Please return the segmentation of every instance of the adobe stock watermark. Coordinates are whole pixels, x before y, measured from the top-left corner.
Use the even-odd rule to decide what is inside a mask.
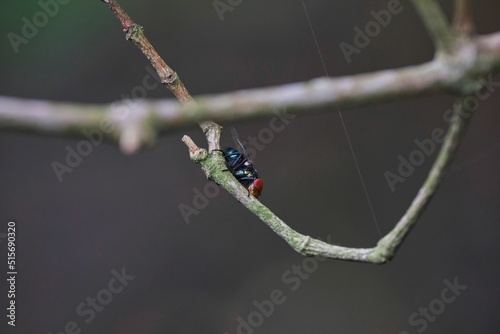
[[[15,53],[18,54],[20,45],[24,44],[25,45],[38,34],[39,30],[46,26],[49,23],[50,19],[55,17],[59,12],[61,4],[62,5],[68,4],[71,0],[41,0],[37,2],[41,9],[32,15],[31,19],[29,19],[25,16],[21,17],[22,25],[19,36],[19,34],[12,32],[7,33],[7,37]]]
[[[428,327],[430,323],[436,321],[437,317],[443,313],[448,305],[455,302],[458,297],[467,289],[467,285],[460,285],[456,276],[451,283],[447,278],[443,282],[445,286],[441,291],[439,297],[430,301],[426,307],[419,307],[417,311],[414,312],[409,316],[408,321],[409,325],[415,327],[416,333],[423,333]],[[407,331],[402,331],[398,334],[411,334]]]
[[[215,10],[221,22],[224,21],[224,13],[230,11],[228,12],[233,12],[236,7],[240,5],[243,1],[244,0],[214,0],[212,3]]]
[[[112,277],[108,282],[105,288],[98,290],[95,296],[88,296],[85,301],[78,304],[75,309],[76,315],[83,318],[79,321],[83,320],[83,323],[88,324],[92,322],[96,317],[96,312],[101,313],[113,300],[114,296],[122,292],[135,277],[126,273],[123,267],[119,273],[116,269],[111,270]],[[49,332],[49,334],[79,334],[83,332],[81,326],[78,321],[71,320],[65,324],[63,330],[55,332]]]
[[[289,123],[298,116],[292,114],[288,114],[285,108],[272,110],[274,115],[269,122],[269,126],[261,129],[256,136],[248,136],[245,140],[241,140],[250,159],[254,160],[258,152],[263,151],[267,145],[273,141],[276,133],[282,132]],[[180,203],[178,206],[180,212],[186,224],[190,224],[191,215],[199,215],[209,204],[210,200],[218,196],[220,192],[219,186],[210,181],[205,184],[202,191],[195,187],[193,189],[193,197],[191,205]]]
[[[378,11],[373,10],[369,12],[374,19],[365,23],[364,30],[357,26],[354,29],[355,34],[353,40],[353,45],[346,42],[340,43],[340,47],[346,60],[350,64],[352,61],[352,57],[354,54],[358,54],[369,45],[373,38],[377,37],[381,33],[382,29],[387,27],[391,23],[393,16],[403,12],[403,7],[400,2],[400,0],[389,0],[387,4],[387,9],[383,9]]]
[[[284,272],[281,276],[281,282],[286,288],[276,288],[270,291],[269,295],[269,299],[255,300],[252,303],[255,309],[245,317],[239,316],[235,319],[237,323],[234,334],[253,334],[255,329],[263,325],[266,319],[273,315],[278,306],[283,304],[287,299],[287,293],[294,292],[298,290],[303,282],[309,278],[318,268],[320,262],[324,262],[328,258],[320,257],[305,257],[299,265],[294,265],[289,269]],[[332,243],[330,234],[327,238],[327,242]],[[231,334],[227,332],[223,334]]]
[[[404,157],[402,154],[397,157],[399,163],[397,169],[397,173],[386,170],[383,175],[391,191],[394,192],[398,183],[403,183],[413,174],[417,167],[422,165],[425,161],[427,157],[431,156],[436,150],[438,145],[443,142],[446,132],[443,128],[437,127],[431,131],[431,136],[422,140],[416,139],[414,141],[416,148]],[[480,86],[474,93],[466,97],[460,102],[456,102],[453,107],[446,110],[443,114],[442,118],[447,123],[451,122],[453,113],[462,107],[469,112],[475,111],[479,107],[480,102],[489,98],[496,88],[500,86],[500,82],[493,81],[493,76],[491,73],[487,79],[479,77],[478,82]]]
[[[103,141],[104,137],[112,134],[116,129],[116,122],[122,120],[127,117],[131,111],[137,108],[137,99],[142,99],[146,98],[149,92],[161,85],[161,81],[152,67],[149,65],[145,67],[147,73],[142,80],[141,85],[137,85],[132,88],[129,94],[122,94],[121,99],[112,103],[111,108],[113,119],[109,118],[103,118],[99,123],[98,128],[85,129],[80,132],[88,139],[81,140],[73,147],[69,145],[65,146],[66,154],[64,161],[60,162],[56,160],[50,164],[58,180],[62,183],[66,173],[70,174],[83,162],[83,158],[90,155],[95,147],[98,147]]]

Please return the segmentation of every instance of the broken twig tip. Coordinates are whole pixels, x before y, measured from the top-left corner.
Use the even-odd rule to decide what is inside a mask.
[[[185,134],[181,140],[185,143],[189,150],[190,157],[193,161],[198,162],[206,159],[208,155],[208,153],[205,149],[198,147],[190,137],[186,135]]]

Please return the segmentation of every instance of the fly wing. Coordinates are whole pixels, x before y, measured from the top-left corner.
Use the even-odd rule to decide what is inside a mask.
[[[232,134],[233,139],[237,147],[237,148],[247,161],[252,165],[253,165],[253,161],[251,160],[244,147],[235,128],[231,126],[230,130]]]

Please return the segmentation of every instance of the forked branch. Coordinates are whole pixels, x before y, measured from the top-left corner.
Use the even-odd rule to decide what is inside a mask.
[[[200,163],[208,178],[225,188],[239,201],[257,216],[297,251],[305,255],[317,255],[329,258],[372,263],[385,263],[391,259],[423,212],[442,181],[463,137],[467,125],[471,117],[471,112],[467,110],[464,104],[460,103],[459,107],[455,109],[453,119],[443,145],[426,181],[405,214],[390,233],[381,239],[374,248],[351,248],[332,245],[299,233],[291,228],[254,197],[248,195],[247,191],[226,169],[224,158],[220,152],[213,151],[214,147],[218,148],[218,137],[220,129],[216,124],[211,124],[217,128],[216,139],[213,138],[215,131],[207,131],[212,136],[206,136],[210,144],[209,152],[200,148],[188,137],[184,135],[183,140],[188,147],[191,159]],[[432,0],[421,0],[414,3],[435,43],[437,51],[437,57],[442,53],[450,53],[457,48],[456,39],[451,28],[436,2]],[[421,91],[427,89],[433,86],[428,84],[420,87]],[[476,85],[469,85],[468,89],[476,89]],[[462,72],[461,79],[471,79],[465,77]],[[438,72],[430,70],[428,75]],[[135,44],[141,48],[141,43]],[[156,55],[147,58],[157,58]],[[215,139],[217,145],[212,145]],[[420,75],[424,75],[420,68]],[[114,0],[109,1],[115,4]],[[437,70],[439,66],[433,69]]]
[[[156,132],[195,121],[201,121],[200,125],[208,140],[208,150],[201,148],[185,135],[182,140],[187,145],[191,158],[201,165],[207,177],[226,189],[240,202],[257,216],[299,253],[306,255],[317,255],[329,258],[372,263],[386,263],[391,259],[423,212],[441,183],[463,137],[472,113],[461,99],[455,110],[453,119],[438,156],[426,180],[405,214],[390,232],[372,248],[351,248],[332,245],[299,233],[291,228],[255,198],[226,170],[225,160],[220,152],[214,150],[219,148],[221,127],[212,121],[204,121],[211,115],[217,120],[250,117],[270,112],[277,107],[286,107],[297,112],[320,106],[331,105],[357,105],[402,98],[435,91],[448,91],[464,96],[478,89],[482,85],[476,79],[490,75],[500,68],[500,33],[479,37],[471,37],[473,26],[467,4],[469,0],[457,0],[453,29],[435,0],[419,0],[413,2],[436,47],[436,58],[428,63],[412,67],[334,79],[317,79],[307,83],[301,83],[272,88],[251,90],[211,97],[200,98],[195,102],[178,76],[159,55],[145,36],[143,28],[135,23],[118,4],[116,0],[100,0],[107,4],[122,24],[128,40],[132,41],[147,57],[165,85],[171,90],[181,104],[170,102],[144,102],[129,118],[117,120],[112,111],[98,106],[78,106],[89,111],[85,114],[69,110],[71,106],[59,105],[60,110],[49,107],[46,102],[36,101],[45,113],[39,114],[23,111],[24,107],[14,99],[0,97],[0,127],[66,134],[76,127],[88,128],[100,123],[105,116],[118,125],[117,130],[111,133],[112,138],[118,137],[126,151],[135,151],[143,141],[150,140]]]
[[[464,135],[471,118],[472,111],[470,111],[461,99],[454,111],[453,119],[437,158],[429,173],[428,177],[405,214],[391,231],[378,242],[377,246],[370,248],[352,248],[333,245],[301,234],[291,228],[254,197],[248,195],[247,191],[228,173],[221,169],[224,164],[224,160],[218,152],[199,154],[199,149],[195,144],[188,145],[192,158],[201,164],[208,177],[228,190],[232,195],[265,223],[299,253],[310,256],[315,255],[336,259],[361,262],[378,263],[385,263],[391,259],[429,203],[442,181]],[[183,140],[192,143],[191,139],[185,135]]]

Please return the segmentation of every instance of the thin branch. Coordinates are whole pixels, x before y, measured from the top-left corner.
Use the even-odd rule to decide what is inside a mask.
[[[397,69],[337,78],[318,78],[310,81],[263,88],[245,90],[211,96],[202,96],[196,97],[197,104],[181,104],[171,99],[153,101],[149,100],[134,100],[128,112],[122,110],[126,102],[100,105],[88,104],[65,103],[50,101],[30,100],[0,96],[0,129],[14,131],[25,131],[53,135],[84,137],[83,130],[102,128],[103,123],[112,125],[113,131],[101,131],[109,140],[119,140],[124,123],[131,124],[133,120],[142,117],[136,124],[142,132],[151,134],[139,136],[148,142],[153,139],[155,132],[163,132],[190,126],[202,120],[211,119],[218,121],[238,120],[272,115],[275,110],[284,108],[288,111],[298,113],[311,112],[313,108],[332,106],[359,106],[377,102],[397,100],[435,92],[453,92],[459,94],[467,94],[478,89],[477,78],[491,75],[500,69],[500,32],[492,34],[473,38],[463,42],[461,48],[457,48],[453,54],[448,54],[424,64]],[[209,146],[210,150],[216,148],[216,142],[212,140],[213,146]]]
[[[159,55],[144,34],[144,28],[134,22],[126,12],[121,7],[116,0],[100,0],[108,5],[122,25],[125,33],[126,33],[126,39],[132,41],[142,52],[147,58],[155,69],[161,80],[162,84],[166,85],[181,103],[188,103],[193,101],[193,99],[176,73],[176,72],[171,69]]]
[[[247,208],[255,214],[294,249],[304,255],[317,255],[330,258],[352,261],[375,263],[385,263],[391,260],[398,249],[427,206],[440,185],[464,135],[467,126],[471,117],[471,113],[466,107],[463,99],[454,111],[453,119],[438,156],[425,182],[405,214],[391,231],[372,248],[351,248],[332,245],[299,233],[286,224],[255,198],[251,196],[245,196],[246,189],[234,179],[230,173],[224,171],[224,160],[220,152],[213,152],[199,159],[192,150],[191,139],[184,137],[186,143],[194,160],[201,164],[208,178],[215,181],[226,189]],[[435,2],[430,0],[421,0],[420,4],[416,6],[435,43],[437,51],[435,62],[460,48],[470,55],[477,55],[479,48],[464,48],[463,44],[458,49],[459,42],[451,32],[443,14]],[[457,75],[456,67],[452,77],[461,77],[459,85],[453,87],[467,91],[478,86],[471,84],[472,77],[465,71]],[[422,92],[436,87],[420,86]],[[455,61],[450,62],[454,68],[457,64],[454,54]],[[424,71],[423,76],[430,74]],[[287,97],[293,98],[292,94]]]
[[[377,257],[380,255],[390,259],[394,254],[425,209],[433,196],[444,179],[445,174],[458,150],[459,146],[463,139],[467,128],[471,121],[473,110],[466,105],[466,98],[460,100],[455,105],[453,118],[443,144],[426,180],[408,209],[393,230],[383,238],[379,242],[373,254]]]
[[[475,33],[475,27],[472,15],[471,9],[472,1],[470,0],[455,0],[455,4],[453,20],[453,29],[458,33],[465,36],[468,36]]]
[[[436,52],[439,54],[453,51],[452,50],[454,45],[455,39],[449,23],[439,4],[434,0],[416,0],[412,2],[420,16],[429,34],[433,41],[436,48]]]
[[[454,115],[449,130],[436,160],[425,182],[405,214],[391,231],[378,242],[377,246],[370,248],[351,248],[332,245],[299,233],[291,228],[254,197],[248,195],[245,188],[231,177],[231,173],[223,170],[224,160],[219,152],[213,152],[209,155],[200,155],[196,150],[192,152],[192,147],[198,147],[188,145],[193,160],[201,164],[208,177],[229,191],[233,196],[258,217],[294,249],[301,254],[311,256],[317,255],[334,259],[381,264],[390,261],[421,215],[442,182],[445,174],[464,136],[465,130],[471,119],[471,113],[462,101],[454,109]],[[190,138],[185,135],[186,141],[193,142]]]
[[[261,115],[276,107],[289,107],[297,111],[308,108],[330,105],[359,105],[365,103],[395,99],[433,91],[446,90],[464,95],[478,89],[477,76],[490,75],[500,67],[500,34],[466,40],[457,38],[450,29],[445,17],[438,5],[432,0],[413,1],[433,39],[439,56],[435,60],[423,65],[335,79],[317,79],[309,82],[264,89],[250,90],[212,97],[201,97],[196,104],[176,74],[159,56],[144,35],[143,29],[132,21],[115,0],[102,0],[112,9],[127,33],[127,39],[132,40],[149,59],[166,85],[183,105],[170,101],[141,103],[125,116],[102,106],[77,106],[80,110],[87,109],[86,116],[74,112],[73,106],[60,104],[54,108],[43,101],[20,101],[10,98],[0,98],[0,123],[10,122],[6,127],[33,129],[54,133],[74,133],[74,126],[98,126],[107,128],[106,134],[111,138],[119,137],[122,145],[127,150],[133,150],[142,142],[151,140],[158,129],[169,129],[177,124],[201,120],[208,115],[217,115],[216,119],[229,119]],[[209,150],[198,147],[189,137],[184,136],[183,141],[189,149],[190,157],[201,165],[208,178],[223,186],[239,201],[262,220],[297,251],[305,255],[315,255],[344,260],[375,263],[385,263],[391,259],[425,209],[441,182],[457,150],[471,115],[462,101],[457,107],[443,145],[426,181],[405,214],[392,230],[372,248],[349,248],[332,245],[299,233],[292,229],[255,198],[228,172],[221,152],[212,150],[219,148],[221,127],[212,121],[205,121],[200,124],[207,138]],[[42,113],[16,112],[16,108],[27,109],[26,102],[42,109]],[[51,122],[44,119],[48,114],[52,118]]]
[[[108,5],[122,25],[126,34],[126,39],[132,41],[141,51],[147,58],[155,69],[161,80],[162,84],[166,85],[179,101],[184,105],[195,105],[195,102],[175,71],[173,71],[159,55],[147,38],[144,33],[144,28],[134,22],[118,3],[116,0],[100,0]],[[129,128],[124,128],[121,134],[120,140],[121,146],[126,152],[134,152],[140,147],[141,141],[149,141],[151,136],[144,135],[144,131],[148,135],[154,125],[147,122],[128,122]],[[210,136],[212,140],[210,143],[212,149],[220,149],[217,134],[221,132],[221,127],[213,122],[206,120],[202,120],[199,124],[202,129],[205,133],[211,132]],[[132,124],[142,124],[143,131],[140,127]]]

